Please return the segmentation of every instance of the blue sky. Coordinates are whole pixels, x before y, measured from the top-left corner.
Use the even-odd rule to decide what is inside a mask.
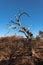
[[[39,30],[43,30],[43,0],[0,0],[0,36],[4,36],[4,35],[9,29],[8,30],[7,25],[10,20],[8,20],[12,17],[14,20],[14,16],[17,15],[19,9],[22,11],[20,12],[24,12],[24,11],[28,13],[30,16],[30,18],[27,17],[23,15],[21,18],[21,23],[27,27],[30,27],[28,26],[32,25],[32,27],[30,31],[36,36],[37,35]],[[24,35],[22,34],[17,32],[17,30],[11,30],[11,32],[7,35],[14,35],[16,33],[17,35],[21,34],[19,35]]]

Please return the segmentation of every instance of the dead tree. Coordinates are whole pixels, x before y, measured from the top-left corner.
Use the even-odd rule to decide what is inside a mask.
[[[28,15],[26,16],[31,17],[25,12],[21,13],[19,12],[18,16],[16,17],[16,21],[15,23],[12,19],[11,22],[9,22],[8,26],[13,29],[15,29],[20,28],[19,32],[20,32],[24,33],[27,39],[30,40],[32,39],[32,35],[34,35],[29,31],[31,30],[28,30],[25,26],[21,25],[20,18],[23,14]],[[11,23],[11,24],[10,25],[10,23]],[[16,26],[15,27],[15,25],[16,25]],[[31,26],[30,25],[30,27],[31,27]]]
[[[32,35],[33,35],[30,31],[30,30],[26,28],[26,27],[21,24],[20,17],[25,14],[26,16],[31,17],[25,12],[21,13],[19,12],[18,16],[16,17],[16,21],[15,23],[12,19],[9,23],[8,25],[7,23],[8,27],[9,27],[14,30],[18,28],[20,29],[19,32],[21,32],[25,34],[27,40],[31,40],[32,39]],[[31,52],[32,54],[31,50],[32,52],[31,44],[29,45],[30,53],[28,54],[32,55]],[[11,52],[10,58],[12,61],[12,55],[14,54],[14,50],[13,52]],[[9,30],[7,33],[9,33],[11,31]],[[11,64],[10,62],[9,65]],[[16,25],[16,26],[15,27],[15,25]],[[30,27],[31,29],[31,26]]]
[[[18,16],[16,17],[16,21],[15,23],[12,19],[9,23],[8,26],[9,27],[14,30],[18,28],[20,29],[19,32],[21,32],[25,34],[27,40],[28,40],[30,41],[28,42],[31,43],[31,42],[33,34],[31,33],[29,29],[28,29],[24,26],[21,24],[20,17],[25,14],[26,16],[31,17],[25,12],[21,13],[19,12]],[[31,49],[32,51],[31,44],[30,45],[29,43],[29,45],[30,53],[30,55],[32,55],[31,53]],[[11,23],[11,24],[10,25],[10,23]],[[16,26],[15,27],[15,25],[16,25]],[[30,27],[31,29],[31,26]]]

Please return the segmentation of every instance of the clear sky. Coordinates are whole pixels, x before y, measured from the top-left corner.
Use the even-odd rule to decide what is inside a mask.
[[[14,20],[14,16],[18,13],[18,9],[22,10],[21,11],[21,12],[25,12],[24,11],[28,13],[30,16],[30,18],[27,17],[23,15],[23,17],[21,17],[21,20],[22,24],[26,26],[26,27],[30,27],[28,26],[32,25],[32,27],[30,31],[35,35],[37,35],[39,30],[43,30],[43,0],[0,0],[0,36],[4,36],[4,34],[10,29],[7,28],[7,24],[10,20],[8,19],[12,17]],[[7,35],[14,35],[16,33],[18,36],[20,34],[21,36],[21,33],[18,33],[16,29],[15,31],[13,30],[14,31],[10,30],[12,31]],[[23,34],[22,33],[22,35],[23,35]]]

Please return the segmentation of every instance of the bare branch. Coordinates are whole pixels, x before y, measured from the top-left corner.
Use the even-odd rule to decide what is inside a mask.
[[[24,14],[28,16],[29,18],[30,16],[25,12],[21,13],[19,13],[19,14],[16,18],[17,21],[20,27],[21,24],[20,21],[20,17]]]
[[[11,23],[19,25],[19,23],[15,22],[12,20],[11,19]]]
[[[24,30],[20,30],[18,31],[24,33],[27,38],[28,38],[28,36]]]
[[[10,30],[4,34],[5,36],[12,30]]]
[[[28,14],[25,12],[24,12],[20,14],[19,17],[19,18],[24,14],[28,16],[29,17],[30,17],[29,14]]]

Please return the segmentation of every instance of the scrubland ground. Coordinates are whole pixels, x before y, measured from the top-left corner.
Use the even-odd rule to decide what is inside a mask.
[[[13,36],[11,37],[4,37],[0,38],[0,65],[43,65],[43,41],[41,40],[33,40],[29,41],[25,39],[18,36]]]

